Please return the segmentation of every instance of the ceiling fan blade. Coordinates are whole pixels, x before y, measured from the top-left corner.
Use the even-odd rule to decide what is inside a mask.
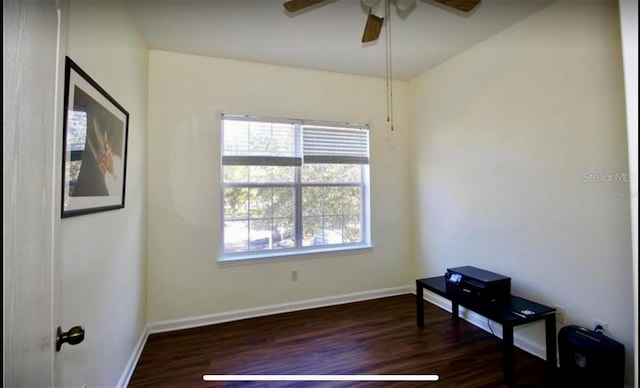
[[[289,12],[295,12],[311,6],[322,2],[326,0],[291,0],[284,3],[284,8]]]
[[[384,18],[376,16],[369,12],[366,23],[362,38],[362,43],[372,42],[379,38],[383,23]]]
[[[447,6],[459,10],[463,12],[469,12],[475,8],[480,2],[480,0],[434,0]]]

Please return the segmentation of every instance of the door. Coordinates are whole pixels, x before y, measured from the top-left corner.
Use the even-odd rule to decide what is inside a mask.
[[[21,387],[26,386],[51,386],[53,381],[52,279],[54,214],[54,174],[56,119],[56,56],[58,21],[56,6],[53,0],[41,1],[16,0],[3,2],[3,243],[3,310],[4,342],[3,349],[4,363],[3,386]]]

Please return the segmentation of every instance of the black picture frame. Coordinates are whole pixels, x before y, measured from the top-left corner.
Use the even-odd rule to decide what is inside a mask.
[[[70,58],[65,57],[65,78],[63,128],[62,181],[61,218],[124,208],[125,204],[127,147],[129,119],[129,113]]]

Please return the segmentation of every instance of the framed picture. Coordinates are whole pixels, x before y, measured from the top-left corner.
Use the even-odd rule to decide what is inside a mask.
[[[124,208],[127,146],[129,113],[75,63],[66,56],[65,71],[62,176],[62,202],[61,217],[68,217],[120,208]]]

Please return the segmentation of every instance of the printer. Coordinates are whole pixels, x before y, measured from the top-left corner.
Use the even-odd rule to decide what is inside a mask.
[[[510,277],[502,275],[471,266],[461,266],[463,267],[447,268],[445,275],[446,292],[460,300],[481,303],[487,303],[491,302],[502,303],[509,303],[511,292],[511,281]]]

